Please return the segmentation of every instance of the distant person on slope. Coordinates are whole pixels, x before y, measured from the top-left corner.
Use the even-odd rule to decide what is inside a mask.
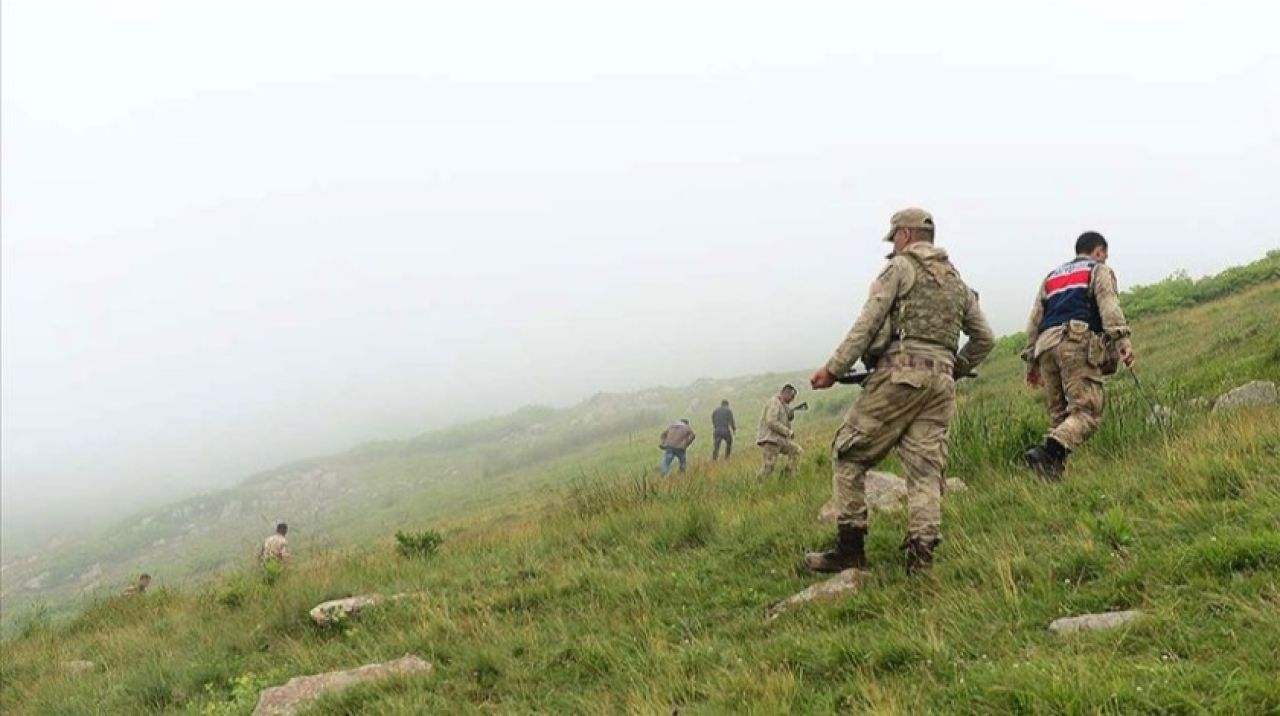
[[[908,531],[902,546],[906,553],[906,572],[911,575],[929,568],[940,540],[941,502],[949,425],[955,413],[955,380],[983,361],[995,345],[992,330],[981,310],[977,296],[961,278],[944,250],[936,246],[934,217],[920,208],[908,208],[894,214],[885,241],[894,243],[889,262],[872,283],[869,296],[853,326],[827,362],[810,378],[813,389],[827,389],[859,359],[873,371],[833,438],[833,504],[837,514],[837,542],[834,550],[806,554],[806,566],[819,573],[866,567],[864,544],[868,525],[865,474],[895,448],[907,474]],[[962,332],[970,338],[963,348],[958,347]]]
[[[793,470],[796,456],[802,454],[802,449],[793,439],[794,434],[791,425],[795,414],[790,406],[797,394],[795,387],[788,383],[765,403],[757,429],[756,443],[762,450],[762,465],[758,475],[764,477],[772,474],[776,468],[779,455],[787,456],[782,469],[783,474],[789,474]]]
[[[729,406],[729,400],[722,400],[720,406],[713,412],[711,417],[714,431],[714,440],[712,460],[718,460],[721,444],[724,443],[724,456],[726,460],[730,459],[736,425],[733,413]]]
[[[144,595],[151,582],[152,578],[150,574],[144,573],[139,576],[136,583],[125,588],[122,594],[126,596]]]
[[[678,460],[680,473],[685,473],[687,466],[686,453],[687,449],[695,440],[696,436],[687,419],[681,419],[668,427],[660,434],[660,447],[664,452],[661,468],[661,474],[665,476],[670,472],[672,462]]]
[[[1061,480],[1069,454],[1088,440],[1102,422],[1104,402],[1103,376],[1114,373],[1120,361],[1132,368],[1136,358],[1129,339],[1130,331],[1119,303],[1116,275],[1106,264],[1109,249],[1104,237],[1095,231],[1081,234],[1075,244],[1076,257],[1050,272],[1040,285],[1026,330],[1027,342],[1022,357],[1027,364],[1026,383],[1042,389],[1052,425],[1044,442],[1025,451],[1023,462],[1045,480]]]
[[[271,564],[281,568],[291,557],[286,536],[288,531],[288,525],[282,522],[277,524],[275,533],[268,536],[265,540],[261,550],[260,561],[265,566]]]

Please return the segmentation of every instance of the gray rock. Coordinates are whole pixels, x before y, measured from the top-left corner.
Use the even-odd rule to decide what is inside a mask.
[[[310,611],[310,618],[319,626],[329,626],[347,618],[354,616],[364,609],[379,604],[384,601],[383,595],[376,593],[329,601],[319,604]]]
[[[101,578],[103,574],[102,564],[98,562],[77,578],[80,583],[83,584],[97,580]]]
[[[23,588],[30,590],[38,590],[42,588],[45,580],[52,574],[48,571],[45,571],[23,583]]]
[[[1157,404],[1153,406],[1147,418],[1147,424],[1152,426],[1164,428],[1172,425],[1174,416],[1174,410],[1167,406]]]
[[[907,499],[907,489],[905,479],[888,472],[876,471],[869,471],[865,477],[867,503],[870,509],[882,512],[890,512],[905,508]],[[839,511],[832,502],[828,501],[820,510],[817,517],[817,522],[835,522]],[[968,487],[966,483],[958,478],[947,478],[945,482],[945,493],[957,493],[966,491]]]
[[[1057,619],[1048,626],[1049,630],[1061,635],[1065,635],[1083,631],[1096,631],[1116,628],[1131,623],[1143,614],[1137,610],[1127,610],[1129,611],[1110,612]]]
[[[64,662],[61,665],[63,670],[68,673],[77,674],[93,671],[96,667],[94,662],[86,660],[73,660]]]
[[[1275,383],[1267,381],[1253,381],[1236,388],[1220,396],[1215,403],[1213,408],[1215,412],[1242,408],[1263,407],[1280,404],[1280,390]]]
[[[766,621],[773,621],[786,612],[814,601],[827,601],[856,593],[861,590],[865,582],[866,573],[857,569],[849,569],[841,572],[827,580],[813,585],[794,595],[766,609]]]
[[[340,691],[360,683],[379,680],[400,674],[429,673],[433,668],[431,664],[414,655],[407,655],[399,659],[383,663],[367,665],[353,669],[292,678],[282,686],[268,688],[262,691],[252,716],[291,716],[323,695]]]

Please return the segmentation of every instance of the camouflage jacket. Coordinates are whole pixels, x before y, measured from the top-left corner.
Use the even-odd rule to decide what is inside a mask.
[[[780,396],[774,395],[766,403],[761,415],[757,431],[756,444],[774,443],[781,444],[788,442],[792,438],[793,432],[791,426],[793,412],[782,400]]]
[[[994,334],[980,307],[977,294],[967,289],[956,299],[964,302],[964,306],[939,306],[939,335],[936,340],[921,340],[908,335],[901,337],[893,335],[891,317],[899,301],[910,292],[919,280],[919,267],[945,263],[949,267],[949,259],[945,250],[928,243],[918,242],[908,246],[903,253],[893,257],[873,282],[868,298],[858,318],[825,366],[833,375],[845,374],[860,357],[866,363],[887,352],[902,352],[934,359],[953,365],[956,374],[967,373],[984,360],[994,346]],[[952,340],[952,330],[945,319],[949,313],[958,318],[960,329],[970,340],[957,351],[946,344]]]

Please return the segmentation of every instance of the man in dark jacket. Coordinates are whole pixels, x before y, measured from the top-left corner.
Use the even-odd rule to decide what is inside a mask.
[[[1026,382],[1043,391],[1052,426],[1042,445],[1033,446],[1024,453],[1024,462],[1045,480],[1062,480],[1068,455],[1083,445],[1101,424],[1104,404],[1103,376],[1114,371],[1120,361],[1132,368],[1136,359],[1130,339],[1130,330],[1119,303],[1116,274],[1107,265],[1108,243],[1098,232],[1085,232],[1075,241],[1075,258],[1055,269],[1041,282],[1026,330],[1027,344],[1022,356],[1027,363]]]
[[[714,430],[713,461],[718,459],[722,442],[725,448],[724,456],[727,461],[731,455],[734,434],[736,430],[736,425],[732,411],[727,400],[722,400],[721,404],[712,414],[711,418]]]

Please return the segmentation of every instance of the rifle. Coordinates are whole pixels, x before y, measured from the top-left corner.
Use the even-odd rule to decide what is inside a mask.
[[[837,377],[836,382],[840,384],[851,385],[863,385],[876,372],[869,370],[851,372]],[[958,379],[973,378],[978,377],[977,373],[972,371],[958,377]]]
[[[789,408],[792,412],[808,411],[809,407],[807,402],[803,402]]]

